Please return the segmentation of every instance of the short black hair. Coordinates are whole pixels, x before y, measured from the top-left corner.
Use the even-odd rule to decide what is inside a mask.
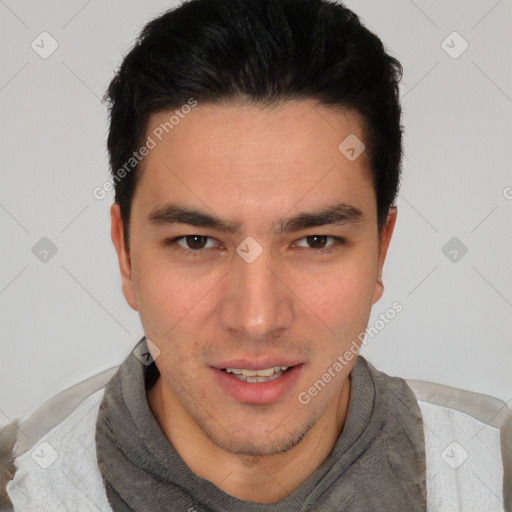
[[[325,105],[345,108],[356,112],[362,120],[366,150],[377,201],[377,224],[380,232],[398,192],[401,172],[402,144],[401,108],[399,101],[399,85],[403,72],[400,62],[388,53],[380,39],[363,25],[359,17],[340,2],[328,0],[190,0],[162,14],[145,25],[131,51],[127,54],[104,96],[109,105],[110,126],[107,144],[115,191],[115,200],[120,206],[126,243],[129,247],[130,209],[140,166],[131,156],[144,144],[149,119],[151,115],[183,106],[193,100],[200,103],[227,104],[241,101],[264,107],[296,100],[316,100]]]

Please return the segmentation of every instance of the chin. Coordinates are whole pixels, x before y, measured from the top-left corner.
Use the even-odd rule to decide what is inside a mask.
[[[314,425],[317,420],[315,419],[308,422],[299,424],[291,433],[289,424],[285,429],[279,429],[279,424],[267,433],[262,428],[258,428],[252,425],[246,430],[237,432],[228,432],[217,424],[212,431],[211,425],[199,425],[207,437],[217,446],[223,450],[240,456],[255,457],[263,457],[275,455],[287,452],[299,444]]]

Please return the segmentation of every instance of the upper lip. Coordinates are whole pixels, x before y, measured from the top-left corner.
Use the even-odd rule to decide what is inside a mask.
[[[221,369],[229,368],[253,370],[260,370],[275,367],[286,366],[291,367],[302,363],[301,361],[293,360],[283,357],[281,358],[268,358],[261,360],[237,359],[226,361],[222,361],[213,365],[214,368]]]

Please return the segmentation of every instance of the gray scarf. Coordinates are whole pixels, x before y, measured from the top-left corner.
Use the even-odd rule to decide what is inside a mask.
[[[156,364],[144,365],[131,352],[106,387],[96,423],[96,446],[98,465],[113,512],[264,512],[361,512],[380,511],[407,512],[426,511],[425,452],[421,413],[413,393],[403,379],[392,377],[378,371],[360,355],[351,372],[351,395],[344,427],[330,455],[304,483],[287,497],[273,504],[264,504],[241,500],[221,490],[211,482],[194,474],[166,438],[149,408],[146,391],[159,376]],[[148,346],[143,337],[143,351]]]

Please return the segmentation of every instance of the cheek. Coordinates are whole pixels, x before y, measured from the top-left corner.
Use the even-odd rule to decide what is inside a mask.
[[[145,252],[141,251],[137,255],[134,262],[134,268],[133,279],[139,314],[147,337],[153,337],[157,339],[168,338],[173,336],[187,325],[191,325],[191,314],[196,310],[200,310],[200,299],[211,286],[207,274],[202,277],[184,276],[178,267],[172,264],[159,254],[155,254],[150,251]]]
[[[371,309],[371,300],[375,283],[374,261],[363,253],[350,258],[339,264],[330,266],[323,271],[304,277],[300,286],[302,300],[310,309],[310,316],[319,320],[324,328],[328,327],[331,334],[337,338],[339,342],[345,344],[350,339],[355,338],[366,327]]]

